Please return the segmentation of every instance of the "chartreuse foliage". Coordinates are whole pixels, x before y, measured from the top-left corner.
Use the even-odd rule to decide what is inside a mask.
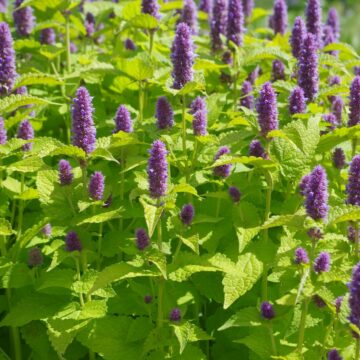
[[[347,165],[357,152],[360,125],[347,127],[347,100],[354,66],[360,66],[360,56],[350,45],[340,42],[331,44],[319,51],[320,88],[317,98],[307,105],[306,113],[290,116],[287,107],[288,97],[296,85],[297,62],[291,52],[288,33],[275,35],[266,25],[268,12],[257,7],[247,22],[242,46],[228,45],[235,60],[233,65],[222,62],[222,53],[212,54],[209,35],[208,14],[198,12],[199,32],[193,36],[196,54],[193,79],[180,89],[173,89],[171,49],[182,1],[159,1],[161,20],[141,12],[141,0],[101,1],[25,0],[20,7],[32,6],[36,19],[36,26],[29,37],[20,37],[14,31],[11,7],[0,17],[10,24],[14,38],[18,76],[14,84],[14,94],[0,98],[0,114],[5,119],[8,141],[0,147],[0,297],[0,359],[106,359],[110,360],[215,359],[325,359],[330,348],[337,348],[345,359],[353,359],[356,351],[354,336],[360,329],[349,323],[348,288],[352,268],[358,261],[357,247],[347,239],[349,221],[355,228],[360,218],[359,206],[346,204]],[[272,63],[277,58],[285,65],[285,78],[272,84],[277,94],[279,128],[269,132],[266,140],[260,136],[256,110],[240,107],[240,85],[259,64],[262,72],[253,84],[253,94],[256,98],[263,83],[270,80]],[[97,135],[95,150],[88,154],[71,142],[71,100],[80,84],[85,86],[93,98],[94,118]],[[315,222],[306,214],[298,187],[300,179],[320,163],[326,171],[329,182],[329,212],[325,222]],[[151,144],[156,138],[166,144],[169,180],[166,195],[157,201],[149,196],[146,168]],[[205,98],[207,109],[207,135],[194,137],[191,126],[193,116],[188,109],[197,95]],[[174,111],[175,126],[162,131],[156,128],[155,107],[158,96],[166,96]],[[340,96],[345,103],[342,122],[333,130],[321,116],[331,112],[331,96]],[[131,114],[134,132],[114,132],[114,117],[119,104],[124,104]],[[95,201],[89,197],[87,186],[94,171],[101,171],[105,177],[104,199]],[[23,119],[29,119],[35,131],[31,152],[21,151],[26,141],[16,137],[16,129]],[[317,274],[313,271],[311,263],[322,250],[331,255],[331,271]],[[60,186],[58,161],[65,158],[72,166],[73,180],[70,185]],[[69,252],[65,246],[65,236],[73,229],[82,243],[82,250]],[[184,226],[179,217],[180,208],[189,203],[194,206],[195,214],[190,226]],[[345,169],[339,170],[332,164],[332,150],[341,146],[346,157]],[[249,143],[256,138],[262,141],[268,156],[249,156]],[[141,252],[135,241],[135,230],[143,227],[151,244]],[[310,263],[299,265],[294,263],[294,250],[301,246],[309,252]],[[40,44],[40,30],[55,29],[57,40],[53,45]],[[275,317],[270,321],[261,316],[260,303],[265,300],[274,305]],[[214,168],[231,165],[231,175],[225,179],[214,176]],[[86,13],[95,15],[95,33],[87,37]],[[227,192],[232,185],[241,190],[240,200],[234,202]],[[322,234],[317,241],[311,240],[307,231],[318,226]],[[221,145],[229,147],[231,151],[215,161],[214,157]],[[341,77],[341,83],[330,87],[327,80],[334,75]],[[36,264],[29,257],[34,249],[42,253]],[[344,296],[341,309],[335,307],[335,298]],[[133,40],[136,49],[126,49],[124,41]],[[51,235],[41,230],[51,223]],[[27,95],[16,91],[27,86]]]

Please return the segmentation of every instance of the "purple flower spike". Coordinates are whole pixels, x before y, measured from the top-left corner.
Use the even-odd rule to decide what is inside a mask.
[[[268,159],[269,158],[267,154],[260,141],[256,140],[252,140],[249,147],[249,156],[260,157],[264,159]]]
[[[230,197],[234,203],[238,203],[240,200],[242,195],[240,191],[237,187],[233,186],[231,187],[229,187],[228,192]]]
[[[356,241],[356,231],[354,227],[350,225],[351,226],[348,226],[347,232],[348,240],[353,243]],[[357,240],[359,243],[360,239],[360,230],[359,228],[357,235]]]
[[[342,148],[336,148],[333,153],[332,159],[333,161],[334,166],[338,169],[342,169],[344,168],[346,164],[346,160],[344,152]]]
[[[66,160],[63,159],[59,161],[58,169],[59,173],[59,182],[61,186],[69,185],[72,183],[73,179],[73,174],[71,164]]]
[[[94,35],[95,31],[95,18],[93,14],[91,13],[87,13],[86,16],[85,20],[85,24],[86,36],[90,38]]]
[[[329,26],[330,26],[333,32],[336,41],[337,39],[337,42],[340,38],[340,23],[338,13],[336,9],[334,8],[330,8],[328,13],[327,24]]]
[[[262,74],[262,68],[257,65],[253,71],[248,75],[247,80],[248,81],[253,85],[258,77]]]
[[[348,178],[348,183],[346,187],[346,191],[348,196],[347,199],[347,203],[353,205],[360,206],[360,155],[356,155],[352,160],[350,166]]]
[[[235,45],[239,46],[243,44],[244,21],[244,17],[242,5],[242,0],[229,0],[228,10],[227,27],[227,37],[228,41],[232,41]]]
[[[13,12],[13,17],[17,33],[21,36],[29,36],[31,33],[34,27],[35,23],[35,19],[33,15],[33,11],[31,7],[30,6],[27,6]],[[15,9],[19,7],[20,7],[24,0],[15,0]]]
[[[206,110],[206,104],[205,99],[199,96],[195,98],[195,100],[191,103],[190,112],[190,113],[194,115],[197,111]]]
[[[342,303],[344,298],[343,296],[340,296],[336,298],[334,304],[336,309],[336,313],[339,314],[340,312]]]
[[[28,255],[28,265],[31,267],[41,266],[43,263],[43,256],[41,250],[37,247],[36,247],[29,250]]]
[[[323,220],[327,217],[328,209],[328,183],[326,173],[324,169],[320,166],[316,166],[310,175],[310,178],[305,192],[306,198],[305,203],[306,211],[309,216],[315,220]]]
[[[332,108],[332,113],[335,115],[337,123],[340,124],[342,123],[342,112],[344,105],[342,98],[338,96],[335,96],[332,100],[332,105],[331,110]]]
[[[305,37],[300,57],[299,62],[298,82],[299,86],[303,88],[306,100],[308,101],[312,101],[318,93],[319,83],[318,63],[318,59],[316,45],[316,40],[313,34],[308,33]]]
[[[273,319],[275,317],[275,313],[272,304],[266,301],[263,301],[261,305],[261,314],[264,319],[269,320]]]
[[[226,19],[227,9],[226,0],[214,0],[213,3],[212,14],[210,24],[210,31],[212,51],[217,52],[223,48],[223,44],[221,38],[221,34],[225,35],[227,18]]]
[[[168,173],[167,152],[165,144],[159,140],[153,141],[152,147],[150,151],[150,158],[149,158],[147,171],[149,183],[149,188],[150,196],[157,199],[165,195],[167,190]]]
[[[335,75],[336,76],[332,76],[329,80],[329,85],[332,86],[341,84],[341,78],[339,76]]]
[[[252,95],[253,90],[251,82],[247,81],[244,81],[241,90],[241,94],[240,105],[249,109],[253,109],[254,107],[254,98],[253,93]]]
[[[348,126],[351,127],[360,124],[360,76],[356,76],[352,82],[350,89],[350,97],[349,110],[350,108]]]
[[[216,166],[213,170],[215,176],[219,176],[220,177],[225,178],[229,176],[231,171],[231,164],[226,164],[224,165]],[[215,161],[221,158],[222,156],[230,154],[230,149],[226,146],[224,146],[220,148],[216,154],[214,159]]]
[[[306,27],[304,22],[302,18],[298,16],[295,20],[290,39],[290,42],[293,56],[298,59],[300,58],[301,51],[304,40],[306,33]]]
[[[301,87],[297,86],[291,93],[289,97],[289,113],[292,115],[301,113],[305,113],[306,109],[306,105],[304,93],[303,89]]]
[[[308,230],[307,235],[314,241],[318,241],[323,238],[323,234],[320,228],[316,227],[313,227]]]
[[[126,50],[128,50],[132,51],[136,50],[136,48],[135,44],[132,40],[128,38],[128,39],[125,40],[124,45]]]
[[[55,45],[56,41],[56,34],[53,28],[46,28],[42,30],[41,31],[40,36],[40,40],[41,44],[54,45]]]
[[[5,128],[4,120],[1,116],[0,119],[0,145],[2,145],[6,143],[7,139],[7,132]]]
[[[15,57],[15,52],[13,48],[13,41],[10,30],[9,25],[5,22],[1,22],[0,25],[0,96],[8,95],[12,92],[16,76],[17,76],[16,70]]]
[[[0,13],[6,13],[7,11],[8,1],[6,0],[1,0],[0,3]]]
[[[349,285],[350,295],[349,300],[350,314],[349,318],[348,318],[351,323],[358,327],[360,327],[360,263],[358,263],[353,269],[351,281]],[[358,335],[354,333],[354,336],[358,337]]]
[[[322,20],[321,7],[320,0],[308,0],[306,10],[306,21],[307,31],[310,33],[314,35],[315,45],[318,48],[322,47],[321,46],[322,28]]]
[[[210,13],[211,9],[211,0],[200,0],[199,6],[199,10],[204,11],[202,12]]]
[[[327,355],[327,359],[330,360],[343,360],[343,356],[342,358],[336,349],[333,349],[329,351]]]
[[[300,264],[308,264],[309,262],[309,258],[307,252],[304,248],[303,248],[300,247],[295,250],[295,254],[294,263],[299,265]]]
[[[70,52],[73,53],[77,53],[78,50],[76,44],[72,42],[70,42]]]
[[[148,235],[145,229],[141,228],[140,228],[135,231],[136,240],[136,245],[139,250],[142,251],[147,247],[150,245],[150,240]]]
[[[173,127],[174,123],[174,115],[173,110],[168,100],[165,96],[162,96],[158,98],[156,105],[156,112],[155,116],[157,120],[157,125],[158,129],[165,129]]]
[[[207,111],[205,99],[201,97],[198,97],[192,102],[190,111],[193,115],[193,123],[192,121],[193,132],[195,136],[203,136],[207,134]]]
[[[319,274],[323,272],[329,272],[330,270],[330,263],[331,261],[329,253],[325,252],[321,252],[318,256],[314,261],[313,268],[316,273]]]
[[[159,13],[160,6],[159,5],[157,0],[142,0],[142,13],[151,15],[155,17],[155,18],[159,20],[161,17]]]
[[[256,107],[258,114],[258,121],[260,128],[260,132],[265,138],[269,132],[278,128],[278,115],[276,94],[269,81],[263,85],[263,86],[260,92],[259,98],[257,102]]]
[[[50,223],[47,224],[43,227],[41,231],[44,236],[48,238],[51,237],[52,231],[52,227]]]
[[[271,80],[274,82],[278,80],[285,80],[285,68],[284,63],[277,59],[273,61],[272,66],[272,73]]]
[[[306,193],[307,189],[310,179],[310,175],[306,175],[304,176],[303,176],[299,184],[299,191],[300,195],[305,196],[306,196]]]
[[[65,242],[65,250],[69,252],[78,251],[82,251],[82,245],[80,240],[76,232],[74,231],[69,231],[66,237]]]
[[[322,39],[322,43],[323,47],[327,47],[326,46],[336,42],[336,39],[333,32],[332,28],[329,26],[324,26],[323,29]],[[337,51],[333,50],[331,51],[327,51],[330,55],[337,56]]]
[[[115,133],[122,131],[128,133],[129,133],[133,132],[133,128],[132,121],[130,113],[126,107],[125,105],[120,105],[117,111],[115,118]]]
[[[191,36],[191,31],[187,24],[183,23],[179,23],[176,30],[176,33],[173,44],[171,57],[173,65],[173,69],[172,76],[174,80],[173,85],[173,89],[181,89],[185,84],[193,79],[193,74],[194,52],[193,50],[194,48],[193,42]]]
[[[198,30],[197,12],[197,8],[195,3],[194,0],[184,0],[183,8],[181,14],[179,22],[186,23],[189,27],[191,30],[192,34],[197,34]]]
[[[195,213],[195,212],[194,208],[192,204],[187,204],[182,207],[179,217],[180,215],[180,219],[185,226],[190,226],[193,220]]]
[[[96,129],[94,125],[93,118],[93,112],[92,99],[88,91],[85,87],[80,87],[77,91],[76,96],[73,100],[72,109],[72,135],[73,133],[72,141],[73,145],[77,146],[84,150],[88,154],[92,152],[95,148],[96,136]]]
[[[246,18],[250,18],[252,14],[254,6],[254,0],[242,0],[242,2],[244,14]]]
[[[287,5],[285,1],[286,0],[275,0],[274,2],[273,15],[273,29],[275,33],[275,34],[279,33],[283,36],[286,32],[288,21]]]
[[[30,140],[34,138],[34,131],[32,127],[32,126],[28,120],[23,120],[19,125],[17,133],[17,137],[20,139],[26,140]],[[22,150],[25,151],[30,151],[32,148],[33,144],[31,143],[27,143],[22,146]]]
[[[331,130],[333,130],[337,127],[338,123],[335,115],[331,113],[323,115],[323,120],[331,125],[331,126],[327,127]]]
[[[92,199],[97,201],[102,200],[104,191],[105,183],[104,185],[105,180],[104,175],[100,172],[96,172],[91,176],[89,184],[88,189],[89,194]]]
[[[180,322],[181,320],[181,310],[179,308],[175,308],[173,309],[172,309],[169,315],[169,320],[172,322]]]

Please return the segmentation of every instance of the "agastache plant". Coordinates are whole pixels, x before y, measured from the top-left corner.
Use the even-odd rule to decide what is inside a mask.
[[[288,21],[287,6],[285,0],[275,0],[274,3],[272,21],[272,27],[274,31],[275,34],[280,33],[278,34],[284,35],[287,29]]]
[[[17,133],[17,137],[20,139],[26,140],[30,140],[34,139],[34,130],[31,124],[28,120],[23,120],[19,125]],[[28,142],[22,146],[22,150],[25,151],[30,151],[34,145],[30,142]]]
[[[244,81],[241,90],[241,94],[240,105],[245,107],[249,109],[253,109],[254,107],[254,101],[253,90],[251,82],[247,81]]]
[[[40,41],[42,44],[51,45],[55,45],[56,41],[56,34],[53,28],[46,28],[42,30],[41,29],[40,37]]]
[[[351,84],[350,90],[349,115],[348,126],[351,127],[360,124],[360,76],[356,76],[353,80]]]
[[[288,101],[289,105],[289,113],[292,115],[296,114],[305,113],[306,109],[306,105],[304,92],[302,88],[300,87],[296,87],[291,93]]]
[[[228,8],[227,29],[227,39],[232,42],[238,46],[242,45],[243,41],[244,23],[244,16],[243,11],[242,4],[241,0],[229,0]]]
[[[339,40],[340,38],[340,22],[338,13],[336,9],[337,8],[330,8],[328,13],[327,22],[326,22],[328,26],[330,26],[333,32],[335,40]]]
[[[309,0],[307,1],[306,10],[306,23],[307,31],[310,33],[314,35],[315,45],[316,47],[320,48],[322,43],[321,39],[322,35],[322,14],[320,0]]]
[[[254,0],[242,0],[242,2],[244,14],[246,18],[250,18],[252,15],[254,7]]]
[[[0,145],[2,145],[6,143],[7,139],[7,132],[5,126],[4,120],[1,116],[0,119]]]
[[[172,107],[168,100],[165,96],[162,96],[157,99],[155,116],[157,120],[156,124],[157,124],[158,129],[164,130],[163,129],[171,128],[174,124],[174,115]]]
[[[213,52],[217,52],[223,48],[223,44],[221,38],[221,34],[225,35],[226,31],[226,24],[227,20],[226,16],[227,12],[226,11],[227,9],[226,0],[213,0],[213,6],[211,15],[210,20],[210,28],[211,46]]]
[[[293,56],[298,59],[300,58],[301,52],[301,51],[306,33],[306,27],[304,22],[302,18],[298,16],[295,20],[291,34],[290,38],[290,42]]]
[[[29,36],[32,32],[35,25],[35,18],[33,15],[33,11],[32,7],[28,6],[22,7],[21,9],[17,9],[23,4],[24,0],[15,0],[15,9],[13,13],[13,17],[16,29],[17,32],[19,36]]]
[[[15,52],[13,48],[13,41],[10,30],[9,25],[5,22],[1,22],[0,25],[0,88],[0,96],[8,95],[12,92],[15,81],[17,75],[16,73]]]
[[[133,131],[133,126],[130,112],[129,111],[126,107],[125,105],[120,105],[116,113],[114,121],[115,121],[115,128],[114,133],[121,131],[128,133],[134,132]]]
[[[192,34],[197,34],[198,30],[197,9],[196,5],[194,1],[195,0],[184,0],[184,2],[179,22],[185,23],[188,25],[192,32]]]

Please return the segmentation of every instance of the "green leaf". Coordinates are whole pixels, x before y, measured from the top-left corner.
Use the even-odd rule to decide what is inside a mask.
[[[163,209],[162,207],[158,207],[148,204],[145,200],[141,198],[140,201],[144,209],[144,215],[146,223],[147,224],[149,237],[151,238],[154,232],[158,222],[161,216]]]
[[[37,156],[31,156],[24,159],[14,163],[8,166],[9,171],[15,171],[23,173],[26,173],[35,172],[39,170],[44,166],[44,161],[43,163],[42,159]]]
[[[131,19],[128,24],[129,26],[137,28],[150,29],[154,29],[158,27],[158,21],[154,16],[147,14],[139,14]]]
[[[263,266],[261,262],[256,258],[256,256],[250,253],[239,256],[238,261],[231,270],[226,272],[223,280],[225,300],[224,298],[224,309],[226,309],[241,296],[251,289],[261,275]]]
[[[125,73],[129,76],[138,81],[143,81],[149,79],[153,77],[153,72],[154,70],[149,60],[145,58],[140,57],[136,57],[136,58],[126,60],[126,59],[122,61],[120,66],[121,66],[120,70]]]
[[[153,249],[147,254],[148,261],[149,261],[155,264],[155,265],[159,270],[164,278],[167,279],[166,259],[166,258],[165,254],[157,250]]]
[[[48,74],[38,73],[25,73],[27,74],[23,74],[17,78],[14,87],[15,89],[21,87],[21,86],[36,85],[36,84],[54,86],[63,84],[62,80],[60,80],[57,76]]]
[[[86,156],[86,153],[80,148],[76,146],[70,145],[65,145],[56,149],[49,154],[51,156],[63,155],[71,157],[78,159],[84,160]]]
[[[196,196],[198,196],[197,191],[194,187],[188,184],[184,183],[176,185],[171,189],[172,194],[173,193],[188,193],[192,194]]]
[[[232,327],[250,327],[259,326],[261,325],[261,321],[259,309],[258,309],[254,307],[248,307],[240,310],[230,317],[230,319],[225,322],[218,330],[220,331],[225,330]]]
[[[92,152],[90,157],[93,159],[100,158],[110,161],[117,162],[115,163],[119,164],[119,162],[112,154],[108,149],[102,148],[98,147],[100,148],[97,148]]]
[[[0,113],[12,112],[13,111],[20,107],[28,105],[32,105],[40,104],[38,105],[49,104],[56,104],[42,98],[35,97],[30,95],[11,95],[4,98],[0,99]]]
[[[339,206],[331,207],[329,213],[328,221],[329,225],[333,225],[338,223],[350,221],[360,220],[360,209],[358,206],[348,205],[343,205]]]
[[[56,269],[49,272],[44,272],[39,280],[39,285],[37,286],[37,290],[43,290],[49,288],[58,287],[63,288],[70,289],[74,280],[75,274],[74,270],[68,269]]]
[[[187,321],[187,322],[183,323],[179,325],[170,325],[174,328],[174,332],[179,342],[180,346],[180,355],[184,350],[188,342],[196,342],[202,340],[210,340],[213,338],[210,336],[204,331],[200,328],[193,324]]]
[[[46,204],[50,203],[51,196],[55,188],[54,184],[58,181],[58,171],[56,170],[50,170],[46,169],[48,170],[39,170],[37,173],[36,182],[36,186],[38,190],[40,201],[41,203]]]
[[[3,218],[0,218],[0,236],[8,236],[12,234],[13,232],[11,225],[11,223],[7,220]]]
[[[250,241],[260,232],[260,228],[259,227],[249,228],[236,227],[236,233],[239,243],[239,253],[241,253]]]
[[[197,254],[199,254],[199,235],[197,234],[187,237],[188,238],[178,235],[178,238],[187,246],[193,251]]]
[[[96,224],[101,223],[115,219],[120,217],[120,213],[124,210],[123,208],[119,208],[119,209],[104,212],[93,215],[90,216],[80,220],[77,224],[77,225],[88,224]]]
[[[286,225],[287,226],[293,226],[299,228],[303,227],[306,217],[306,213],[305,215],[304,211],[299,211],[298,213],[291,215],[278,215],[274,216],[269,219],[262,225],[261,229],[267,229]]]

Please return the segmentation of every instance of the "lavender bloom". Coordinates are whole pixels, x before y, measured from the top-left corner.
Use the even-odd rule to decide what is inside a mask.
[[[13,42],[9,26],[6,22],[1,22],[0,25],[0,88],[0,96],[9,95],[12,91],[16,76],[15,52],[13,48]]]
[[[44,28],[46,29],[42,29],[40,35],[40,40],[41,44],[54,45],[55,45],[56,41],[56,34],[54,30],[55,29],[49,28]]]
[[[136,245],[139,250],[143,251],[144,249],[150,245],[150,240],[148,235],[145,229],[141,228],[140,228],[135,231],[136,240]]]
[[[253,71],[248,75],[247,80],[248,81],[253,85],[258,77],[262,74],[262,69],[257,65]]]
[[[191,103],[190,112],[190,113],[194,115],[197,111],[201,111],[205,110],[206,112],[206,104],[205,99],[199,96],[195,98],[195,100]]]
[[[26,140],[30,140],[34,138],[34,131],[32,127],[32,126],[28,120],[23,120],[19,125],[17,133],[17,137],[20,139]],[[23,151],[29,151],[32,149],[33,145],[33,144],[29,142],[23,145],[22,148]]]
[[[170,103],[169,103],[167,98],[164,96],[162,96],[157,99],[156,108],[156,112],[155,116],[157,120],[157,125],[158,129],[165,129],[173,127],[174,123],[174,115],[173,110]]]
[[[327,355],[328,356],[327,359],[330,360],[343,360],[343,356],[342,358],[336,349],[333,349],[329,351]]]
[[[69,185],[72,183],[73,179],[72,167],[71,167],[70,163],[66,160],[63,159],[59,161],[58,169],[59,173],[59,182],[61,186]]]
[[[95,31],[95,18],[93,14],[91,13],[87,13],[86,16],[85,21],[85,25],[86,35],[87,37],[91,37],[94,35]]]
[[[211,7],[211,0],[200,0],[199,9],[200,10],[207,13],[210,13]]]
[[[6,0],[0,0],[0,13],[6,13],[7,11],[8,1]]]
[[[192,34],[197,34],[198,30],[197,11],[196,5],[194,1],[195,0],[184,0],[184,2],[182,12],[180,18],[179,23],[186,23],[189,27],[191,30]]]
[[[41,266],[43,263],[43,256],[41,250],[37,247],[33,247],[35,248],[30,249],[28,253],[28,265],[31,267]]]
[[[318,256],[314,261],[313,268],[316,273],[319,274],[323,272],[329,272],[330,268],[330,261],[331,261],[329,253],[325,252],[321,252]]]
[[[307,214],[315,220],[325,219],[327,215],[328,211],[328,183],[326,173],[324,169],[320,166],[316,166],[310,175],[310,177],[305,193],[306,197],[305,204]]]
[[[309,262],[309,258],[306,250],[300,247],[295,250],[295,254],[294,263],[299,265],[300,264],[308,264]]]
[[[343,149],[341,148],[336,148],[333,153],[332,159],[334,164],[335,168],[339,169],[343,169],[345,167],[346,163],[345,155]]]
[[[285,68],[284,63],[277,59],[273,61],[272,66],[272,71],[271,80],[274,82],[278,80],[285,80]]]
[[[153,141],[152,147],[150,151],[150,158],[149,158],[147,171],[149,183],[149,190],[151,198],[159,198],[165,195],[167,190],[168,170],[168,165],[166,156],[167,152],[165,144],[159,140]]]
[[[69,252],[78,251],[82,251],[82,245],[80,240],[76,232],[74,231],[69,231],[66,237],[65,242],[65,250]]]
[[[33,29],[35,24],[34,23],[35,19],[33,15],[33,11],[31,7],[27,6],[21,9],[13,11],[13,17],[17,33],[21,36],[29,36],[31,33]],[[20,7],[24,0],[15,0],[15,9],[19,7]]]
[[[339,314],[341,309],[342,302],[344,298],[343,296],[340,296],[336,298],[334,304],[336,309],[336,313]]]
[[[336,41],[332,28],[329,26],[324,26],[323,29],[322,43],[324,47],[325,47],[330,44],[335,43]],[[331,54],[329,55],[337,56],[337,51],[328,51],[327,53]]]
[[[350,99],[349,108],[350,110],[349,115],[348,126],[351,127],[360,124],[360,76],[356,76],[352,82],[350,89]]]
[[[217,176],[225,178],[229,176],[231,171],[231,164],[226,164],[222,165],[214,167],[213,171],[215,176]],[[224,146],[220,148],[216,154],[214,159],[215,161],[222,157],[224,155],[230,154],[230,150],[228,147]]]
[[[92,114],[94,110],[92,104],[92,99],[88,91],[85,87],[80,87],[77,91],[76,96],[73,100],[72,109],[72,131],[73,135],[72,140],[73,145],[77,146],[84,150],[88,154],[92,152],[95,148],[96,136],[96,129],[94,125]]]
[[[301,87],[297,86],[291,93],[288,100],[289,104],[289,113],[292,115],[301,113],[305,113],[306,109],[306,105],[304,93],[303,89]]]
[[[338,13],[336,9],[334,8],[330,8],[328,13],[327,24],[329,26],[330,26],[333,32],[336,41],[340,39],[340,23]]]
[[[228,10],[227,27],[227,37],[228,41],[232,41],[235,45],[239,46],[243,44],[244,20],[244,16],[243,11],[242,4],[241,0],[229,0]]]
[[[237,187],[233,186],[231,187],[229,187],[228,192],[230,197],[234,203],[238,203],[240,200],[242,195],[240,191]]]
[[[348,226],[347,232],[348,240],[353,243],[356,241],[356,231],[354,227],[350,225],[351,226]],[[357,240],[359,243],[360,235],[360,229],[357,234]]]
[[[306,29],[305,24],[302,18],[298,16],[295,20],[290,39],[290,42],[293,56],[298,59],[300,58],[301,51],[304,40],[306,33]]]
[[[195,136],[202,136],[206,135],[207,131],[207,110],[206,106],[205,99],[200,97],[198,97],[192,102],[190,111],[193,115],[193,123],[192,121],[193,132]]]
[[[223,46],[220,34],[225,34],[227,18],[226,17],[227,12],[226,11],[227,6],[226,5],[226,0],[214,0],[213,5],[212,14],[210,24],[210,31],[212,51],[215,52],[221,50]]]
[[[150,295],[145,295],[144,297],[144,301],[147,305],[148,304],[152,303],[153,299],[154,298]]]
[[[332,76],[329,80],[329,84],[330,86],[339,85],[341,82],[341,78],[339,76],[335,75],[336,76]]]
[[[351,161],[348,178],[348,183],[346,187],[346,191],[348,196],[347,201],[347,203],[353,205],[360,206],[360,155],[355,155]]]
[[[171,57],[173,65],[173,69],[172,76],[174,80],[173,87],[175,89],[181,89],[185,84],[193,79],[193,68],[192,68],[194,61],[193,42],[191,36],[191,31],[187,24],[183,23],[179,23],[176,30],[176,33],[172,48],[172,52]]]
[[[240,105],[249,109],[253,109],[254,107],[254,96],[252,95],[253,89],[250,81],[244,81],[241,90],[241,94]]]
[[[155,17],[155,18],[159,20],[161,18],[159,13],[159,9],[160,7],[157,0],[142,0],[142,13],[151,15]]]
[[[125,49],[128,50],[132,51],[136,50],[136,47],[132,39],[127,38],[124,42]]]
[[[249,156],[260,157],[264,159],[268,159],[268,156],[260,141],[256,140],[252,140],[252,141],[249,146]]]
[[[314,46],[320,49],[321,45],[322,27],[322,23],[321,16],[322,18],[320,0],[308,0],[306,10],[306,21],[307,31],[312,34],[314,35]]]
[[[323,234],[320,228],[316,227],[313,227],[308,230],[307,234],[313,241],[317,241],[323,238]]]
[[[286,4],[285,0],[276,0],[274,1],[273,16],[273,27],[272,27],[275,33],[275,34],[280,33],[282,35],[284,35],[286,31],[288,23],[287,5]]]
[[[129,133],[133,132],[133,128],[132,121],[130,113],[126,107],[125,105],[120,105],[117,111],[115,118],[115,128],[114,132],[116,133],[120,131],[124,132]]]
[[[331,113],[323,115],[323,120],[331,125],[329,128],[330,130],[334,130],[338,124],[335,115]]]
[[[195,212],[194,208],[192,204],[187,204],[183,206],[179,215],[180,217],[180,219],[185,226],[190,226],[193,220],[195,213]]]
[[[359,76],[360,74],[360,66],[356,66],[352,69],[354,70],[354,74],[357,76]]]
[[[172,322],[179,322],[181,319],[181,312],[179,308],[175,308],[173,309],[172,309],[169,315],[169,320]]]
[[[340,96],[335,96],[332,100],[332,112],[334,115],[338,124],[341,124],[342,122],[342,111],[344,106],[343,101]]]
[[[266,301],[263,301],[261,305],[261,314],[264,319],[270,320],[274,318],[275,317],[275,313],[272,304]]]
[[[263,86],[260,92],[259,98],[257,102],[256,107],[258,114],[258,121],[260,128],[260,132],[265,138],[269,132],[278,128],[278,115],[276,94],[269,81],[263,85]]]
[[[312,34],[308,33],[305,37],[299,61],[298,82],[299,86],[303,88],[306,100],[308,101],[312,101],[318,93],[319,83],[318,63],[318,59],[316,47],[316,39]]]
[[[88,190],[90,197],[94,200],[102,200],[104,191],[105,184],[104,183],[105,179],[103,174],[100,172],[96,172],[91,176],[90,181],[88,186]]]
[[[254,6],[254,0],[242,0],[242,2],[244,14],[246,18],[250,18],[252,14]]]
[[[51,235],[52,231],[52,227],[50,223],[47,223],[42,229],[41,231],[44,236],[49,238]]]
[[[350,294],[349,300],[350,314],[349,318],[348,318],[351,323],[358,327],[360,326],[360,263],[358,263],[353,269],[351,282],[350,282],[349,286]],[[358,335],[354,333],[354,336],[358,337]]]
[[[316,294],[312,296],[312,299],[314,303],[315,303],[318,308],[322,308],[326,306],[326,305],[325,301],[318,295]]]
[[[4,120],[1,116],[0,119],[0,145],[2,145],[6,143],[7,139],[7,132],[5,128]]]
[[[73,53],[77,53],[78,50],[76,44],[72,42],[70,42],[70,52]]]
[[[299,191],[300,195],[305,196],[306,196],[306,193],[307,189],[310,179],[310,175],[306,175],[304,176],[303,176],[299,184]]]

